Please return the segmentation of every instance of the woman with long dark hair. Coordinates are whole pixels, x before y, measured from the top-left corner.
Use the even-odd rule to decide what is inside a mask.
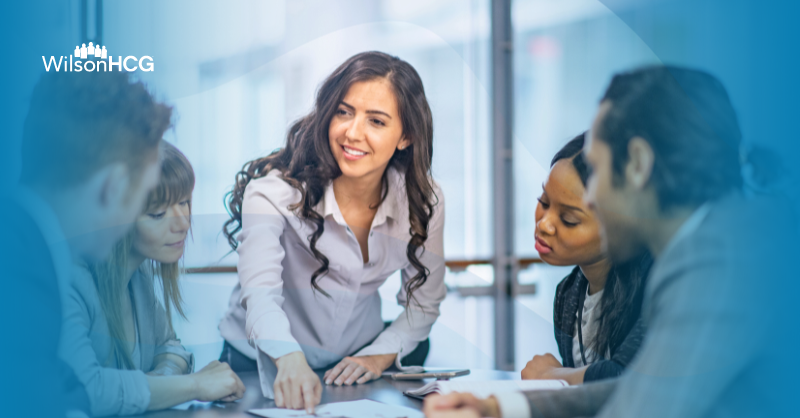
[[[333,72],[319,88],[313,110],[290,127],[284,148],[245,164],[228,199],[231,216],[223,231],[238,255],[239,284],[231,296],[229,309],[219,325],[226,342],[221,357],[236,371],[259,370],[264,396],[274,397],[277,406],[312,411],[320,398],[322,383],[312,369],[329,368],[324,376],[325,384],[365,383],[393,364],[401,365],[425,339],[439,314],[439,305],[445,296],[443,248],[444,207],[441,193],[431,177],[433,128],[432,117],[420,77],[409,63],[380,52],[366,52],[351,57]],[[397,300],[406,310],[384,330],[378,288],[389,276],[401,270],[403,284]],[[411,361],[420,365],[425,355]]]
[[[550,173],[536,209],[536,248],[542,260],[552,265],[577,265],[557,287],[554,311],[555,334],[563,364],[551,354],[537,355],[530,361],[522,372],[522,379],[563,379],[573,385],[618,376],[631,361],[641,344],[645,331],[640,316],[645,278],[653,261],[649,254],[643,254],[622,265],[613,265],[601,247],[601,225],[593,212],[582,200],[589,174],[582,150],[585,139],[585,132],[572,140],[552,158]]]

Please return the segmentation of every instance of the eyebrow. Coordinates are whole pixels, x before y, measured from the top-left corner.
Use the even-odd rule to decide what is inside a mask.
[[[383,115],[390,119],[392,119],[392,118],[388,113],[378,110],[367,110],[366,113],[369,114],[378,114]],[[340,103],[349,109],[354,110],[356,109],[351,105],[343,101]]]
[[[581,212],[581,213],[585,213],[586,212],[582,209],[578,207],[572,206],[571,205],[561,204],[561,206],[571,210]]]
[[[577,211],[585,214],[586,213],[582,208],[574,206],[561,203],[559,205],[566,208],[570,210]],[[544,182],[542,185],[543,193],[546,194],[546,190]]]

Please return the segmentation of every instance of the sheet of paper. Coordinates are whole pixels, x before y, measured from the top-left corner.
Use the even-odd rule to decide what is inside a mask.
[[[507,380],[505,381],[492,381],[488,382],[472,381],[451,381],[441,382],[440,386],[448,392],[470,392],[479,397],[487,397],[495,393],[530,390],[560,389],[567,386],[566,382],[558,380]]]
[[[249,413],[269,418],[345,418],[424,418],[422,412],[409,408],[386,404],[370,400],[359,400],[358,401],[331,403],[318,406],[315,410],[315,414],[309,415],[303,411],[273,408],[248,410]]]
[[[566,382],[561,380],[506,380],[502,381],[437,381],[431,382],[417,389],[408,391],[408,393],[418,395],[424,395],[430,393],[438,387],[440,393],[445,394],[453,392],[469,392],[479,398],[486,398],[494,394],[505,392],[518,391],[535,390],[558,389],[569,386]]]

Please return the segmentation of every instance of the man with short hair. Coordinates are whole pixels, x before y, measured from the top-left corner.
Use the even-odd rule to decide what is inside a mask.
[[[553,391],[512,392],[481,401],[466,393],[426,399],[425,411],[429,418],[484,416],[503,417],[672,417],[773,416],[785,414],[791,386],[783,383],[797,376],[787,371],[794,359],[782,361],[781,350],[775,350],[775,336],[784,336],[789,350],[796,326],[781,328],[792,316],[786,294],[795,294],[796,280],[776,282],[785,276],[798,225],[788,203],[777,198],[747,198],[743,195],[740,156],[741,133],[729,97],[719,81],[705,72],[661,65],[615,75],[602,101],[584,150],[592,171],[585,198],[597,213],[604,228],[604,244],[613,261],[624,261],[647,248],[657,259],[647,280],[642,315],[649,329],[637,357],[624,374],[616,379]]]
[[[63,417],[70,409],[89,410],[83,390],[68,368],[56,358],[62,319],[59,287],[68,280],[74,258],[100,260],[106,256],[115,242],[125,234],[144,204],[147,194],[158,182],[158,145],[171,122],[171,109],[155,100],[142,83],[132,81],[126,73],[86,73],[50,72],[43,75],[34,89],[23,132],[21,185],[0,197],[0,209],[5,229],[0,255],[3,283],[0,311],[7,326],[2,355],[6,362],[2,375],[2,394],[4,414],[11,416]]]

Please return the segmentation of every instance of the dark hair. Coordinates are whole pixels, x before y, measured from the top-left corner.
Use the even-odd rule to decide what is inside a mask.
[[[608,274],[600,304],[600,313],[597,319],[597,330],[594,340],[587,344],[595,354],[603,356],[608,352],[613,353],[622,343],[633,327],[640,316],[646,277],[653,262],[651,255],[646,252],[629,261],[619,264],[613,265]],[[570,159],[585,188],[590,174],[590,169],[586,163],[583,151],[586,131],[574,138],[555,154],[551,162],[551,167],[557,162],[563,159]]]
[[[425,283],[430,271],[418,259],[417,250],[423,246],[428,236],[428,226],[437,202],[430,174],[433,149],[433,125],[432,116],[419,75],[410,64],[398,58],[379,52],[364,52],[350,58],[336,69],[323,83],[317,93],[314,109],[307,115],[295,122],[288,131],[286,146],[265,157],[248,162],[236,176],[235,186],[226,199],[231,218],[223,225],[223,231],[233,249],[237,248],[236,233],[242,229],[242,202],[247,184],[253,179],[265,176],[272,169],[280,170],[283,180],[300,192],[302,200],[289,207],[301,218],[315,225],[317,229],[309,237],[311,251],[321,265],[311,276],[312,288],[326,294],[317,284],[317,280],[328,271],[329,259],[315,247],[324,230],[324,219],[313,208],[320,200],[331,181],[342,174],[331,151],[328,136],[329,124],[339,105],[353,83],[385,78],[392,85],[402,122],[403,135],[410,140],[410,145],[402,150],[396,150],[388,165],[404,175],[409,207],[410,237],[406,251],[407,258],[418,273],[405,284],[409,302],[413,299],[413,292]],[[388,193],[388,182],[385,171],[382,180],[381,204]]]
[[[586,187],[591,172],[589,167],[586,162],[585,157],[582,151],[585,141],[586,132],[583,132],[571,140],[557,152],[551,161],[550,167],[552,168],[559,160],[566,159],[571,159],[573,167],[575,168],[579,176],[584,187]]]
[[[592,351],[598,355],[603,355],[607,352],[612,354],[621,345],[640,317],[646,280],[653,262],[652,256],[647,251],[621,264],[614,264],[608,274],[600,304],[600,313],[597,319],[597,329],[594,340],[588,344]]]
[[[705,72],[671,66],[653,66],[615,75],[601,101],[611,102],[610,110],[602,121],[597,136],[611,147],[615,183],[620,184],[624,167],[628,160],[628,143],[634,137],[642,137],[653,148],[655,159],[650,182],[655,189],[662,210],[675,206],[696,206],[742,187],[740,160],[741,133],[735,112],[724,87],[716,78]]]
[[[22,164],[21,181],[25,184],[37,184],[53,187],[71,186],[85,180],[100,169],[113,162],[124,162],[136,175],[148,158],[155,158],[158,144],[171,123],[172,108],[164,104],[157,102],[142,83],[132,81],[127,72],[99,72],[95,73],[50,72],[44,73],[33,90],[30,107],[24,126],[22,146]]]

